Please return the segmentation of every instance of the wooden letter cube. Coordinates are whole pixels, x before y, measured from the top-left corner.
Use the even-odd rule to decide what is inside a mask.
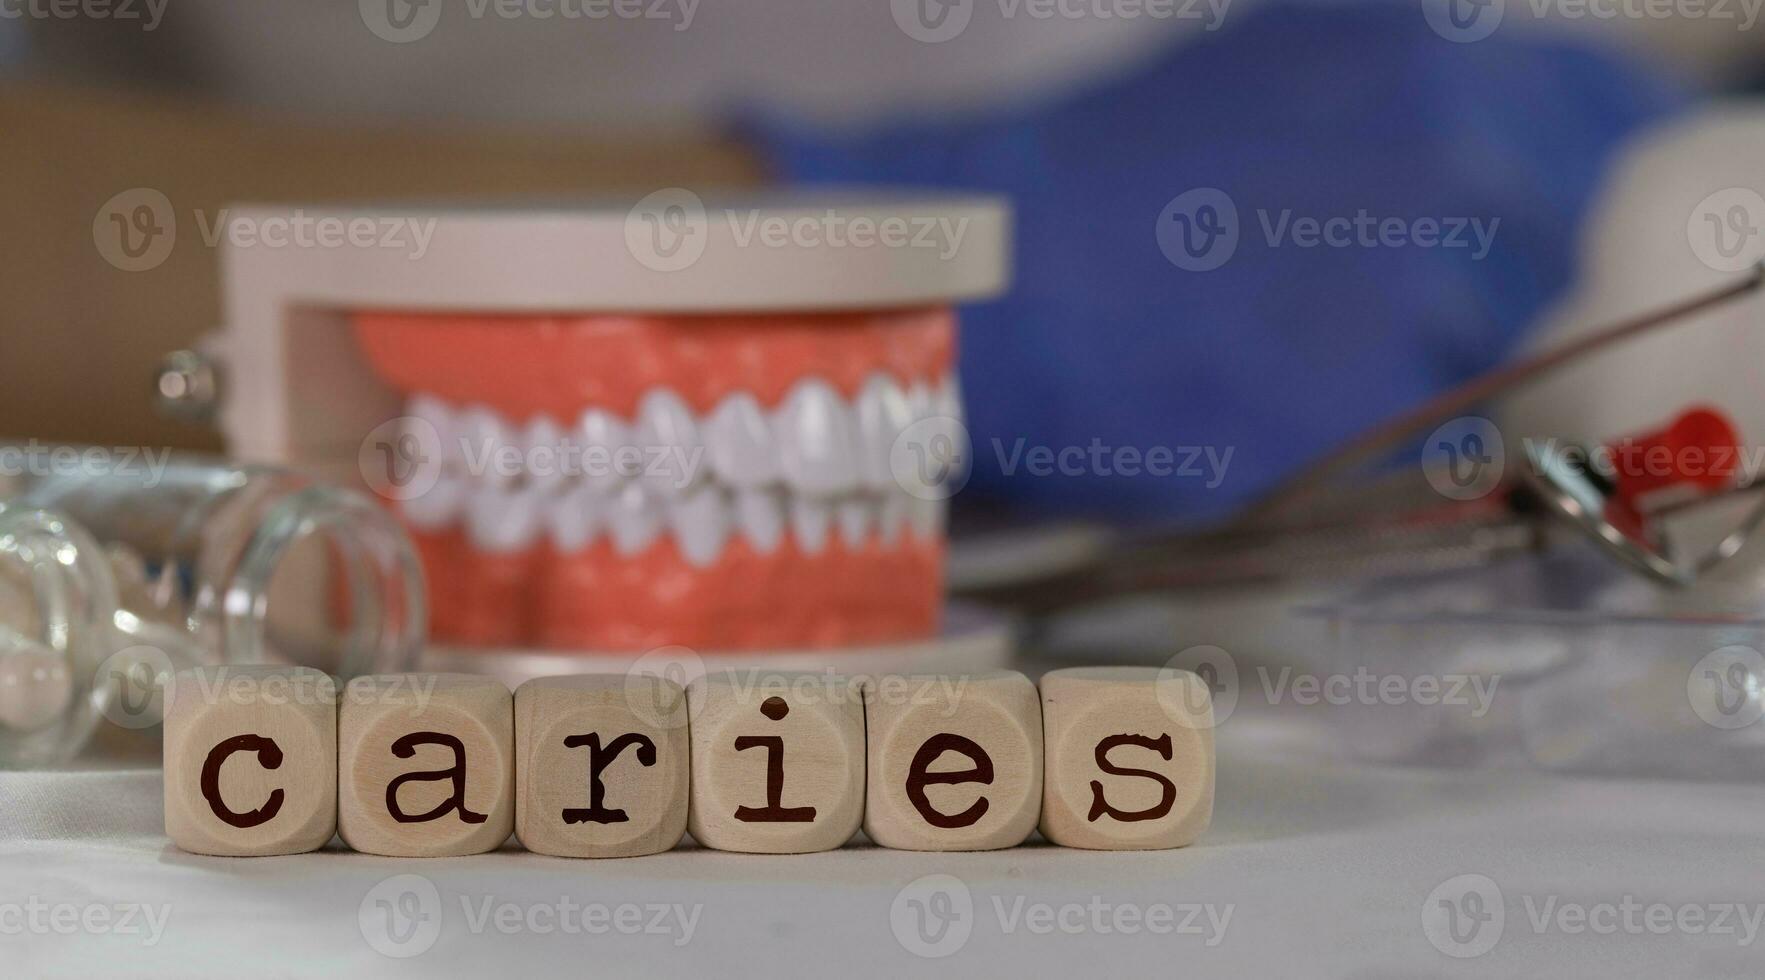
[[[1210,825],[1213,804],[1215,768],[1211,696],[1206,683],[1193,673],[1150,668],[1100,667],[1057,670],[1044,675],[1041,686],[1046,751],[1042,834],[1061,846],[1094,849],[1150,849],[1179,847],[1191,843]]]
[[[395,674],[355,678],[345,687],[339,725],[339,831],[346,844],[360,852],[394,856],[454,856],[487,852],[501,846],[512,832],[514,807],[513,705],[509,690],[496,678],[462,674]]]
[[[853,837],[863,818],[865,785],[865,727],[862,690],[845,679],[809,673],[730,673],[701,677],[688,687],[692,753],[691,834],[700,844],[717,849],[758,853],[802,853],[837,848]]]
[[[868,773],[864,830],[872,841],[885,847],[919,850],[978,850],[1010,847],[1021,843],[1036,827],[1043,800],[1043,736],[1040,698],[1034,685],[1022,674],[1009,670],[966,676],[883,676],[866,689]]]
[[[641,674],[546,677],[525,682],[516,692],[516,834],[528,851],[562,857],[625,857],[665,852],[679,843],[686,831],[690,783],[689,736],[685,691],[673,681]]]
[[[337,694],[335,682],[322,672],[301,667],[231,666],[182,671],[172,683],[164,724],[164,799],[166,832],[175,845],[191,853],[232,856],[280,855],[313,851],[328,843],[337,826]]]

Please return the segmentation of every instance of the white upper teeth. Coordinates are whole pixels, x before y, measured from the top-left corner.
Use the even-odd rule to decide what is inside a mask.
[[[690,408],[681,397],[669,389],[654,389],[644,395],[639,404],[639,422],[636,428],[635,444],[644,450],[643,472],[640,477],[651,490],[661,496],[675,496],[700,480],[699,465],[704,452],[704,444]]]
[[[857,403],[856,414],[862,448],[860,470],[865,485],[878,492],[885,492],[895,488],[890,463],[890,453],[898,436],[915,420],[905,393],[888,375],[876,374],[867,379]]]
[[[737,488],[757,487],[777,480],[779,476],[778,458],[771,426],[757,400],[748,392],[738,392],[725,399],[709,417],[705,426],[711,464],[723,479]]]
[[[856,489],[858,474],[858,450],[855,424],[851,413],[832,386],[818,379],[811,379],[798,384],[787,396],[774,419],[781,471],[792,489],[814,496],[828,497],[846,493]]]
[[[805,553],[823,552],[836,522],[844,544],[857,548],[872,534],[891,545],[905,526],[922,538],[942,535],[944,502],[917,500],[898,485],[888,457],[900,433],[917,420],[941,416],[960,419],[955,382],[903,384],[880,372],[869,377],[850,404],[825,379],[801,379],[769,413],[750,392],[733,392],[702,418],[674,390],[655,388],[640,398],[635,423],[601,408],[588,408],[568,426],[542,415],[516,426],[482,404],[456,408],[427,393],[412,395],[407,414],[432,425],[442,444],[439,458],[419,461],[418,479],[433,477],[433,489],[401,503],[414,526],[437,531],[464,519],[470,538],[481,551],[503,552],[525,548],[549,530],[552,545],[566,553],[587,548],[605,531],[621,555],[642,553],[666,529],[687,561],[703,566],[716,561],[731,533],[740,533],[762,554],[776,550],[788,525]]]

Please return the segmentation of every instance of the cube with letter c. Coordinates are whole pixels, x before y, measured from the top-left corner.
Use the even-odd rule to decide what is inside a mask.
[[[168,687],[164,739],[164,810],[167,836],[180,848],[191,853],[226,856],[262,856],[301,853],[319,849],[331,839],[337,826],[337,690],[332,677],[311,668],[275,666],[220,666],[181,671]]]

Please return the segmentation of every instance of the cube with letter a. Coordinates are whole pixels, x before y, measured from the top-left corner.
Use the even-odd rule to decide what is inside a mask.
[[[495,677],[463,674],[389,674],[354,678],[345,688],[339,713],[338,831],[346,843],[359,852],[392,856],[454,856],[480,853],[499,848],[512,834],[514,805],[513,699],[507,687]]]

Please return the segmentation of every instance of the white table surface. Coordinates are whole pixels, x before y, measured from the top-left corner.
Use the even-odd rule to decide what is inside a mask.
[[[513,849],[463,860],[378,859],[337,850],[264,860],[193,857],[173,849],[162,835],[160,775],[150,767],[0,775],[0,976],[528,975],[1765,976],[1765,937],[1730,915],[1735,934],[1672,925],[1652,934],[1649,913],[1714,923],[1728,902],[1765,915],[1765,786],[1569,779],[1534,773],[1371,768],[1334,759],[1327,733],[1296,720],[1240,716],[1221,729],[1218,805],[1212,830],[1194,847],[1177,851],[1097,853],[1036,846],[979,854],[922,854],[855,845],[836,852],[794,857],[747,856],[684,847],[666,855],[615,861],[545,859]],[[1505,921],[1488,952],[1452,958],[1428,939],[1422,908],[1457,875],[1484,874],[1498,891]],[[566,899],[577,906],[677,906],[694,919],[690,937],[671,911],[655,933],[534,931]],[[922,959],[897,937],[896,914],[941,882],[958,904],[936,950],[948,956]],[[1172,931],[1123,933],[1111,925],[1170,910]],[[1454,952],[1474,951],[1495,936],[1493,922],[1442,943]],[[377,911],[380,898],[418,915],[394,920],[396,938]],[[511,902],[514,928],[473,919]],[[1591,910],[1598,930],[1577,928],[1576,911]],[[901,891],[924,875],[953,876]],[[898,921],[909,940],[922,939],[905,917]]]

